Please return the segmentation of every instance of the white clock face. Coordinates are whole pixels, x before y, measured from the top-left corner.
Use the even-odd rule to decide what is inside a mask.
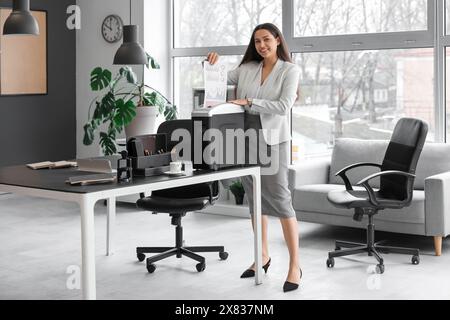
[[[113,43],[118,41],[122,38],[123,30],[123,25],[122,21],[120,17],[116,15],[110,15],[105,18],[102,25],[102,35],[106,42]]]

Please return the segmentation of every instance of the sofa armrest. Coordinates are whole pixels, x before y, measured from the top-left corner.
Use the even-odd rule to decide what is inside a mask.
[[[305,160],[298,163],[294,165],[289,166],[289,171],[288,175],[289,183],[289,188],[291,192],[296,188],[303,185],[316,184],[327,184],[329,180],[329,173],[331,161],[330,157],[329,158],[321,159]]]
[[[426,235],[435,236],[442,236],[444,237],[450,234],[450,172],[447,172],[432,176],[425,179],[425,221]]]

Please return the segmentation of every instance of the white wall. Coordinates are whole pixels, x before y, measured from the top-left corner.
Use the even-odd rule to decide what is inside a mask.
[[[77,30],[76,40],[77,86],[77,110],[76,114],[77,118],[77,158],[101,155],[101,151],[98,141],[98,132],[97,135],[97,140],[90,146],[83,145],[84,126],[88,120],[88,112],[89,104],[96,95],[90,88],[90,74],[93,69],[98,66],[110,69],[114,74],[121,66],[112,66],[113,56],[123,41],[114,44],[110,44],[105,41],[101,34],[101,25],[104,18],[110,14],[118,14],[122,19],[125,24],[129,24],[130,18],[129,0],[76,0],[81,9],[81,30]],[[144,29],[143,24],[144,18],[144,0],[132,0],[132,23],[139,26],[140,43],[143,43],[144,35]],[[140,80],[142,74],[142,68],[134,68]],[[146,0],[145,2],[153,2],[153,0]]]

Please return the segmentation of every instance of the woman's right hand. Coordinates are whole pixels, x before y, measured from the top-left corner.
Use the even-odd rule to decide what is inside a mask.
[[[207,61],[212,65],[214,65],[219,59],[219,55],[215,52],[211,52],[209,53],[208,54],[206,60]]]

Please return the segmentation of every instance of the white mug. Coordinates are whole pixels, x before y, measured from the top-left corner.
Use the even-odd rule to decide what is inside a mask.
[[[182,171],[182,162],[178,162],[179,161],[175,162],[170,162],[170,172],[174,173],[178,173]]]

